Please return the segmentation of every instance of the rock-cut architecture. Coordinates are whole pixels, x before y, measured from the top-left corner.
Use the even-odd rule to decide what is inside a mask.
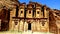
[[[6,0],[2,1],[2,0],[0,2],[0,31],[8,31],[6,30],[13,31],[23,31],[21,32],[31,30],[33,32],[50,32],[55,34],[59,33],[58,34],[60,33],[60,26],[59,28],[60,24],[60,10],[54,9],[52,9],[46,6],[47,5],[38,4],[40,3],[30,1],[28,4],[24,3],[19,3],[18,0],[8,0],[4,1]],[[8,1],[10,2],[7,2]]]

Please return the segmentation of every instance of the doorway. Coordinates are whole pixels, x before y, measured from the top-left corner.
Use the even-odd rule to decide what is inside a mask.
[[[28,30],[31,30],[31,23],[28,23]]]

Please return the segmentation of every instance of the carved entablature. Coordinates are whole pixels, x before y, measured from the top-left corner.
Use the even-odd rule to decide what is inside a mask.
[[[17,17],[12,17],[13,20],[11,21],[18,21],[21,20]]]
[[[44,21],[45,22],[48,20],[44,19],[39,20],[42,22]]]

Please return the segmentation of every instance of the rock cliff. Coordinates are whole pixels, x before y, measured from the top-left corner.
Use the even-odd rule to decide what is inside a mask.
[[[12,8],[16,6],[16,5],[20,5],[19,4],[18,0],[0,0],[0,8],[6,7],[7,8]]]

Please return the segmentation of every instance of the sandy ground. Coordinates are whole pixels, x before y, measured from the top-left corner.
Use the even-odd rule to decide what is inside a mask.
[[[0,34],[51,34],[53,33],[43,32],[33,32],[33,33],[30,31],[25,32],[21,32],[11,31],[7,31],[3,32],[0,32]]]

